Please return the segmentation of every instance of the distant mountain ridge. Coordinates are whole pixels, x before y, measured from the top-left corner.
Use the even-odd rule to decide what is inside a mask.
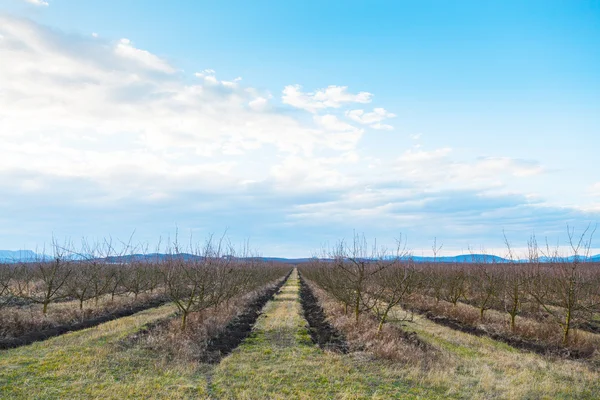
[[[418,257],[420,256],[404,257],[407,259],[411,259],[417,262],[431,262],[454,263],[506,263],[510,262],[509,260],[498,256],[485,254],[464,254],[455,256],[431,257]]]
[[[411,259],[416,262],[466,263],[510,263],[508,259],[494,255],[484,254],[460,254],[462,255],[437,257],[415,256],[407,256],[402,258],[406,260]],[[30,250],[0,250],[0,262],[6,263],[25,262],[29,262],[43,260],[50,260],[54,257],[36,253]],[[164,260],[173,256],[169,254],[157,253],[151,253],[149,254],[135,254],[120,256],[111,256],[99,259],[111,263],[128,263],[138,261],[143,261]],[[267,261],[287,263],[293,264],[307,262],[313,258],[260,257],[248,257]],[[202,259],[202,257],[197,255],[186,253],[181,253],[177,256],[187,261]],[[600,254],[588,258],[580,257],[581,261],[600,262]],[[74,255],[70,257],[70,259],[80,260],[87,258],[81,255]],[[562,259],[569,261],[573,261],[574,257],[573,256]],[[549,258],[541,258],[540,261],[544,262],[551,261]],[[516,260],[521,263],[527,262],[527,260]],[[394,259],[394,257],[389,257],[389,259]]]
[[[106,262],[117,263],[125,263],[135,261],[143,261],[164,260],[171,257],[176,257],[188,261],[195,260],[199,260],[204,257],[187,253],[180,253],[175,256],[170,254],[154,253],[150,254],[136,254],[120,256],[113,256],[105,258]],[[244,259],[258,259],[262,261],[267,261],[287,263],[298,263],[310,261],[310,258],[292,258],[270,257],[247,257]]]
[[[8,262],[29,261],[33,261],[45,258],[47,258],[47,256],[38,255],[38,254],[30,250],[18,250],[14,251],[10,250],[0,250],[0,262]]]

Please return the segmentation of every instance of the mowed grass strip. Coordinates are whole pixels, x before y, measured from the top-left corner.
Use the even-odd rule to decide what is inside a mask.
[[[371,359],[360,354],[346,355],[322,351],[312,343],[305,320],[302,315],[299,297],[299,284],[297,272],[295,270],[278,295],[265,306],[264,313],[259,319],[251,336],[216,368],[212,382],[212,392],[215,397],[227,399],[324,399],[331,398],[348,399],[373,398],[377,399],[400,398],[406,399],[429,398],[445,398],[446,388],[425,387],[404,379],[405,374],[401,367]]]
[[[121,341],[148,324],[173,315],[175,311],[174,305],[166,305],[102,324],[96,327],[68,334],[20,348],[0,352],[0,399],[121,399],[125,398],[154,399],[206,398],[206,380],[199,364],[167,362],[150,351],[135,345],[124,346]]]
[[[403,329],[417,333],[418,337],[441,351],[445,357],[444,368],[437,368],[422,376],[422,383],[449,386],[447,394],[455,398],[510,399],[600,399],[600,371],[594,362],[567,360],[549,357],[519,350],[506,344],[487,337],[479,337],[439,325],[415,314],[413,322],[402,322]],[[405,312],[397,309],[398,316],[404,316]],[[418,376],[421,372],[415,371],[411,375]]]

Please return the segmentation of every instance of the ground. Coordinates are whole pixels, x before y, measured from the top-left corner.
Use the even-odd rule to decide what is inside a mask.
[[[375,358],[366,353],[356,352],[346,354],[324,351],[312,343],[300,305],[298,276],[295,270],[279,293],[266,305],[251,335],[231,354],[215,365],[160,358],[145,348],[125,340],[146,325],[175,314],[174,306],[166,305],[88,329],[16,349],[0,352],[0,399],[120,399],[124,398],[157,399],[199,398],[212,399],[304,399],[327,398],[346,399],[373,398],[434,399],[451,398],[528,399],[549,398],[600,398],[600,373],[585,362],[557,360],[516,350],[505,344],[455,331],[420,318],[402,324],[404,328],[415,332],[441,354],[445,364],[426,371]]]

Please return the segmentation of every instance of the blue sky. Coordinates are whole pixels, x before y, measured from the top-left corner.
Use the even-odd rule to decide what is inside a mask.
[[[134,229],[136,240],[152,244],[178,230],[200,239],[209,233],[227,230],[233,241],[247,240],[264,255],[305,256],[356,231],[388,244],[402,232],[415,254],[427,254],[435,236],[449,255],[480,248],[502,255],[504,230],[516,247],[522,247],[531,233],[565,244],[567,224],[583,230],[589,223],[600,222],[600,172],[596,162],[600,147],[600,8],[598,1],[374,1],[285,2],[265,1],[134,1],[0,0],[0,207],[0,248],[11,249],[40,247],[52,238],[127,238]]]

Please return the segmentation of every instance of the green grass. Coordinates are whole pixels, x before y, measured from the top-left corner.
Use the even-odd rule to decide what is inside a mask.
[[[378,360],[365,353],[339,354],[322,351],[311,342],[299,300],[299,283],[295,271],[280,293],[267,304],[251,336],[217,366],[168,359],[144,347],[123,341],[149,323],[172,316],[176,309],[171,305],[148,310],[85,330],[68,334],[21,348],[0,352],[0,399],[243,399],[387,399],[391,398],[414,399],[600,399],[600,372],[589,363],[554,359],[523,352],[491,339],[458,332],[417,316],[413,322],[404,322],[403,326],[436,349],[439,360],[429,369]]]
[[[323,351],[312,344],[306,326],[306,322],[301,313],[301,306],[299,302],[299,285],[295,272],[275,300],[268,303],[251,336],[216,368],[213,378],[212,390],[215,396],[222,398],[251,399],[297,399],[317,399],[335,398],[346,399],[373,398],[377,399],[398,398],[410,399],[427,398],[444,398],[445,388],[424,387],[405,379],[403,370],[390,364],[374,360],[362,354],[342,355]]]
[[[415,316],[414,321],[403,323],[403,329],[417,333],[420,338],[440,351],[444,359],[444,370],[432,371],[424,377],[423,382],[435,382],[450,386],[448,393],[458,398],[525,399],[600,399],[600,371],[588,362],[556,359],[518,350],[506,344],[487,337],[479,337],[454,330],[434,323],[420,316]]]
[[[137,346],[122,346],[121,340],[134,333],[146,324],[172,315],[175,311],[173,306],[168,305],[102,324],[96,327],[64,335],[42,342],[12,350],[0,352],[0,399],[112,399],[135,398],[143,399],[164,398],[180,398],[201,397],[205,395],[206,381],[197,366],[177,364],[162,365],[154,354]]]

